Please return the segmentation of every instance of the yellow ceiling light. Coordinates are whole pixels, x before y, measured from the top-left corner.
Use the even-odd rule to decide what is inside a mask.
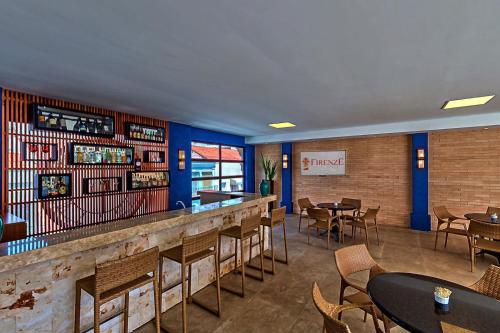
[[[272,123],[268,125],[271,127],[280,129],[281,128],[286,128],[295,127],[296,125],[292,123],[288,122],[283,122],[279,123]]]
[[[490,95],[488,96],[476,97],[464,99],[446,101],[442,108],[443,109],[447,109],[465,107],[483,105],[489,102],[496,95]]]

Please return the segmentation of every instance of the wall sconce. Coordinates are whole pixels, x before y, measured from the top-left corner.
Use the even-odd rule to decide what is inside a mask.
[[[178,152],[178,170],[185,170],[186,164],[185,166],[186,159],[185,150],[179,149]]]
[[[423,149],[417,149],[417,168],[420,169],[424,169],[425,167],[425,150]]]
[[[288,167],[288,154],[283,154],[282,157],[282,167],[283,169],[287,169]]]

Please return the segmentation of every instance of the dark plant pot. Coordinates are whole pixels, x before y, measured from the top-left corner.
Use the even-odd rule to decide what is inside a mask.
[[[268,180],[269,186],[269,194],[275,194],[275,181],[273,180],[269,181]]]
[[[270,188],[269,181],[263,179],[260,184],[259,189],[260,187],[260,193],[262,196],[266,196],[269,195]]]
[[[0,243],[3,237],[4,229],[4,221],[2,216],[0,214]]]

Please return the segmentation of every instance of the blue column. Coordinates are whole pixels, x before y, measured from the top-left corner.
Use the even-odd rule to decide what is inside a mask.
[[[244,187],[246,192],[255,193],[255,146],[247,144],[245,146],[245,157],[244,155],[245,163],[244,169],[245,177],[245,183]]]
[[[281,206],[287,206],[286,213],[293,213],[292,187],[292,143],[282,143],[281,148],[281,159],[284,153],[288,155],[288,168],[282,170],[282,199]],[[282,165],[282,158],[280,162]]]
[[[428,167],[429,169],[428,160],[428,133],[417,133],[411,135],[412,143],[411,166],[412,174],[412,212],[410,218],[410,223],[411,229],[426,231],[431,231],[431,220],[428,211]],[[422,170],[417,168],[417,149],[424,149],[425,155],[425,166]]]
[[[187,207],[191,207],[192,203],[191,165],[191,126],[170,122],[169,125],[169,140],[168,144],[169,156],[168,160],[169,164],[170,176],[169,203],[169,210],[174,210],[182,207],[176,205],[177,201],[182,201]],[[178,150],[181,149],[185,151],[186,161],[185,170],[178,170]]]
[[[2,159],[3,154],[8,154],[2,150],[3,148],[3,134],[2,130],[3,112],[3,102],[2,93],[2,89],[0,86],[0,202],[1,200],[0,207],[0,214],[4,213],[3,209],[4,210],[2,197],[3,185],[2,181],[3,177],[2,178],[1,170],[3,170]]]

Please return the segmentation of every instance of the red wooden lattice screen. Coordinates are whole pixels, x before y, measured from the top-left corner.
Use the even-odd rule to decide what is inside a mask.
[[[69,142],[129,146],[135,148],[135,158],[143,159],[144,150],[161,151],[165,153],[165,163],[142,163],[142,170],[168,170],[168,140],[163,143],[138,141],[124,139],[125,121],[166,128],[165,137],[168,138],[168,122],[74,103],[31,95],[10,90],[2,89],[2,190],[2,214],[10,213],[28,222],[28,235],[38,235],[111,221],[154,213],[168,209],[168,188],[127,191],[126,180],[126,173],[133,170],[134,165],[69,165],[68,160]],[[71,133],[48,131],[34,129],[30,122],[32,112],[30,107],[31,103],[36,103],[86,112],[115,116],[115,138],[103,138]],[[42,173],[72,173],[72,197],[38,200],[36,196],[36,175]],[[84,194],[82,190],[83,178],[122,177],[122,191],[103,194]],[[24,142],[57,145],[58,157],[56,161],[25,161],[22,152]]]

